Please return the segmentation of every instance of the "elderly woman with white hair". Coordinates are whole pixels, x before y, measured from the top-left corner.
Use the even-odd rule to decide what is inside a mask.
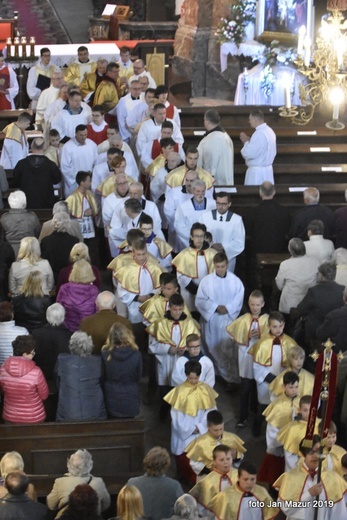
[[[42,257],[48,260],[53,270],[55,281],[56,281],[61,270],[65,267],[69,265],[69,258],[70,252],[74,245],[79,242],[78,238],[73,236],[68,232],[70,227],[70,219],[67,213],[60,212],[54,215],[52,223],[53,223],[54,230],[52,234],[42,239],[41,244],[41,249]]]
[[[69,343],[72,333],[64,326],[65,314],[65,308],[59,303],[54,303],[47,308],[46,315],[47,323],[41,327],[33,330],[32,333],[36,341],[36,351],[35,362],[41,369],[48,383],[52,388],[55,379],[54,374],[54,368],[59,354],[70,352],[69,347]]]
[[[60,518],[68,504],[69,495],[74,490],[77,485],[84,484],[90,485],[97,493],[99,500],[99,512],[104,511],[110,507],[110,496],[103,481],[100,477],[94,477],[91,473],[93,462],[91,454],[86,449],[80,449],[70,456],[67,463],[68,472],[62,477],[55,480],[53,488],[47,497],[47,505],[50,510],[57,512],[55,519]]]
[[[21,454],[15,451],[11,451],[4,454],[0,462],[0,471],[1,475],[0,482],[0,499],[4,497],[8,492],[4,485],[6,477],[8,474],[14,471],[24,471],[24,462]],[[32,500],[37,500],[35,489],[32,483],[30,483],[26,492],[26,495]]]
[[[84,240],[82,235],[81,230],[79,223],[75,220],[69,217],[69,221],[70,223],[68,232],[69,234],[78,238],[81,243]],[[39,238],[40,243],[43,238],[50,235],[54,231],[53,222],[53,218],[43,223]],[[66,201],[59,201],[54,204],[52,212],[52,216],[62,212],[70,216],[68,206]]]
[[[206,520],[206,517],[203,518],[199,516],[198,506],[195,498],[189,494],[184,494],[176,500],[174,507],[174,514],[171,518],[166,520],[179,520],[183,519],[192,520]],[[214,518],[213,514],[210,518]]]
[[[17,259],[11,266],[9,276],[9,289],[13,296],[14,295],[19,294],[25,278],[33,271],[40,271],[43,276],[43,284],[42,288],[45,295],[48,295],[53,288],[54,284],[54,279],[53,272],[48,260],[41,258],[41,251],[38,239],[32,236],[29,236],[22,239],[21,241]]]
[[[18,252],[21,240],[25,237],[39,237],[41,226],[37,216],[34,212],[28,211],[26,209],[27,202],[24,192],[18,190],[9,194],[8,201],[10,210],[2,215],[0,221],[5,233],[6,240],[13,248],[16,256]]]
[[[104,402],[104,398],[101,386],[101,358],[98,356],[92,356],[93,346],[92,339],[84,332],[75,332],[70,339],[69,346],[70,354],[63,353],[58,356],[56,370],[58,380],[59,394],[58,405],[56,417],[56,421],[89,421],[102,420],[106,419],[106,414]]]

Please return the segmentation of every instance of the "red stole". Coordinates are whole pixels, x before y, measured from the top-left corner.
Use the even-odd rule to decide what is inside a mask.
[[[162,152],[160,144],[160,139],[159,141],[158,139],[153,141],[151,154],[152,158],[152,160],[155,160],[161,153]],[[179,147],[177,143],[176,143],[174,147],[174,151],[178,153],[179,151]]]
[[[7,100],[5,96],[4,91],[8,89],[10,86],[10,78],[9,71],[8,67],[5,67],[0,70],[0,110],[6,110],[11,109],[11,102]]]

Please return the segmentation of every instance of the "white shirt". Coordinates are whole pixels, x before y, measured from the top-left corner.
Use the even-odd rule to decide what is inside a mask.
[[[116,112],[119,130],[122,139],[126,140],[131,138],[131,133],[129,128],[127,124],[127,118],[131,113],[134,108],[138,105],[142,103],[140,99],[133,99],[130,93],[120,99],[116,107]]]
[[[192,226],[195,222],[199,222],[201,214],[216,207],[215,200],[210,199],[205,197],[205,210],[196,210],[193,204],[193,196],[189,199],[182,203],[177,209],[175,214],[174,225],[177,241],[176,247],[175,251],[179,251],[189,246],[189,242],[190,232]]]
[[[51,128],[55,129],[59,132],[61,139],[67,137],[74,138],[76,131],[76,127],[81,124],[87,125],[91,119],[91,109],[87,105],[86,109],[85,106],[79,114],[70,114],[67,110],[63,109],[54,116],[51,122]]]
[[[93,141],[87,138],[84,144],[82,145],[74,138],[64,144],[61,155],[61,169],[64,179],[65,193],[65,197],[71,194],[77,186],[75,179],[78,171],[93,171],[93,168],[96,161],[97,147]]]

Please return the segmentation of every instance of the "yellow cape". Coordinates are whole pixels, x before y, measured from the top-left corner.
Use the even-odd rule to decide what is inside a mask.
[[[86,194],[84,195],[76,189],[66,200],[71,216],[77,219],[81,219],[83,216],[83,199],[86,198],[89,204],[92,212],[94,218],[99,212],[97,204],[93,194],[90,190],[87,190]]]
[[[152,323],[146,328],[146,332],[152,336],[156,338],[156,340],[162,343],[170,345],[175,347],[175,343],[172,340],[172,328],[174,324],[174,321],[164,317],[163,317],[156,320]],[[197,322],[192,318],[187,318],[183,319],[185,320],[178,321],[181,333],[181,338],[178,347],[182,348],[186,347],[186,339],[189,334],[196,334],[200,337],[200,328]]]
[[[238,520],[241,501],[244,495],[243,491],[239,488],[237,483],[222,492],[218,493],[208,505],[208,509],[214,512],[218,519],[219,520]],[[257,501],[265,503],[265,507],[261,508],[262,512],[262,520],[272,520],[278,515],[279,509],[275,507],[268,507],[273,502],[270,496],[264,487],[257,485],[255,485],[252,491],[253,496],[248,499],[253,502]]]
[[[161,153],[151,164],[150,163],[146,170],[146,171],[151,177],[155,177],[155,176],[157,172],[160,168],[164,167],[166,159],[165,158]]]
[[[138,265],[132,258],[131,260],[117,270],[114,274],[115,279],[119,282],[124,289],[132,293],[136,294],[140,294],[139,280],[140,282],[140,273],[141,269],[145,268],[149,273],[151,277],[154,289],[160,288],[160,282],[159,278],[161,273],[165,271],[160,266],[160,265],[149,262],[147,262],[142,266]]]
[[[151,298],[142,304],[139,309],[142,314],[146,320],[150,323],[152,323],[159,318],[163,317],[167,310],[168,299],[164,297],[161,293],[157,293]],[[187,317],[191,318],[191,313],[185,303],[183,312],[187,315]]]
[[[340,446],[339,446],[335,444],[330,450],[330,451],[325,447],[323,451],[324,454],[329,454],[331,457],[333,464],[333,470],[337,472],[338,474],[342,476],[342,471],[341,460],[342,456],[346,454],[346,450]],[[327,469],[328,465],[328,461],[326,457],[323,462],[322,467],[323,469]]]
[[[245,453],[244,442],[240,437],[232,433],[224,431],[222,436],[220,439],[216,439],[209,434],[208,432],[196,438],[186,447],[185,451],[188,458],[198,462],[203,462],[208,469],[211,469],[213,465],[213,451],[215,447],[221,444],[228,446],[232,449],[235,449],[239,458]]]
[[[263,413],[265,417],[267,422],[272,426],[278,429],[282,428],[290,421],[296,416],[299,408],[299,403],[300,397],[295,397],[294,399],[288,398],[284,393],[274,401],[267,406]]]
[[[252,346],[250,350],[249,349],[249,354],[253,356],[255,362],[261,365],[266,366],[271,366],[272,362],[272,353],[273,343],[276,338],[271,334],[269,333]],[[297,345],[297,344],[292,338],[285,334],[280,337],[280,341],[282,353],[282,358],[281,365],[285,368],[288,364],[288,357],[290,348]]]
[[[97,188],[96,191],[101,194],[102,197],[106,197],[115,191],[115,176],[112,172],[109,176],[100,183]],[[129,185],[133,183],[134,179],[128,175],[127,176],[126,174]]]
[[[306,370],[301,369],[298,375],[299,377],[299,381],[298,396],[301,397],[304,395],[312,395],[313,391],[314,380],[314,376]],[[291,368],[288,368],[280,374],[271,382],[269,386],[269,390],[276,396],[282,395],[284,391],[283,386],[283,377],[286,372],[291,371]]]
[[[188,170],[187,165],[183,165],[173,170],[167,175],[166,180],[166,184],[172,188],[180,186],[184,184],[185,175]],[[211,188],[214,184],[215,180],[211,174],[205,170],[197,166],[196,170],[198,174],[199,179],[203,180],[205,182],[207,190]]]
[[[216,407],[216,399],[218,395],[210,386],[200,381],[197,385],[193,385],[186,381],[180,385],[172,389],[163,399],[172,406],[172,408],[185,414],[195,417],[200,410],[209,410]]]
[[[214,265],[213,261],[215,254],[216,256],[217,251],[212,248],[209,248],[202,251],[199,251],[193,248],[189,247],[182,250],[172,261],[172,265],[174,265],[179,273],[190,277],[191,278],[198,278],[198,259],[199,253],[203,254],[208,270],[208,275],[214,271]]]
[[[22,141],[22,137],[24,136],[26,142],[26,135],[25,131],[23,131],[14,123],[12,123],[8,125],[1,131],[5,134],[5,139],[10,139],[16,141],[21,145],[23,145]]]
[[[301,453],[299,450],[299,445],[301,441],[306,435],[307,421],[299,420],[293,420],[281,428],[277,436],[277,440],[283,445],[285,451],[297,455],[301,458]],[[318,426],[320,421],[319,418],[316,422],[315,429],[314,433],[318,434]]]
[[[68,67],[66,74],[64,78],[66,83],[71,84],[75,84],[80,85],[80,84],[83,79],[83,77],[81,77],[81,72],[80,65],[76,62],[72,62]],[[95,72],[97,66],[97,62],[92,62],[91,65],[91,71],[89,72]]]
[[[199,502],[202,506],[206,507],[210,503],[214,496],[221,492],[221,488],[223,477],[229,481],[229,485],[236,483],[238,478],[238,473],[236,469],[232,469],[224,475],[213,469],[210,473],[200,480],[198,482],[189,492],[189,494],[196,498],[197,502]]]
[[[246,313],[235,320],[226,327],[226,331],[230,334],[237,343],[248,346],[249,344],[251,327],[253,319],[254,319],[250,313]],[[268,314],[264,314],[259,316],[257,320],[258,322],[259,338],[268,333]]]
[[[279,498],[282,500],[287,500],[300,501],[301,496],[307,479],[309,475],[301,460],[296,468],[288,472],[282,474],[273,485],[274,488],[279,489]],[[342,477],[335,472],[329,471],[322,471],[321,480],[323,484],[327,500],[332,500],[336,502],[340,501],[347,490],[347,484]]]

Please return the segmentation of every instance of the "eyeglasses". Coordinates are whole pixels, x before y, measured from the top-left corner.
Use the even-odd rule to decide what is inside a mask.
[[[320,451],[319,449],[313,450],[314,449],[310,450],[307,452],[310,456],[311,455],[316,454],[320,452]]]
[[[205,235],[192,235],[192,238],[203,239],[205,238]]]

